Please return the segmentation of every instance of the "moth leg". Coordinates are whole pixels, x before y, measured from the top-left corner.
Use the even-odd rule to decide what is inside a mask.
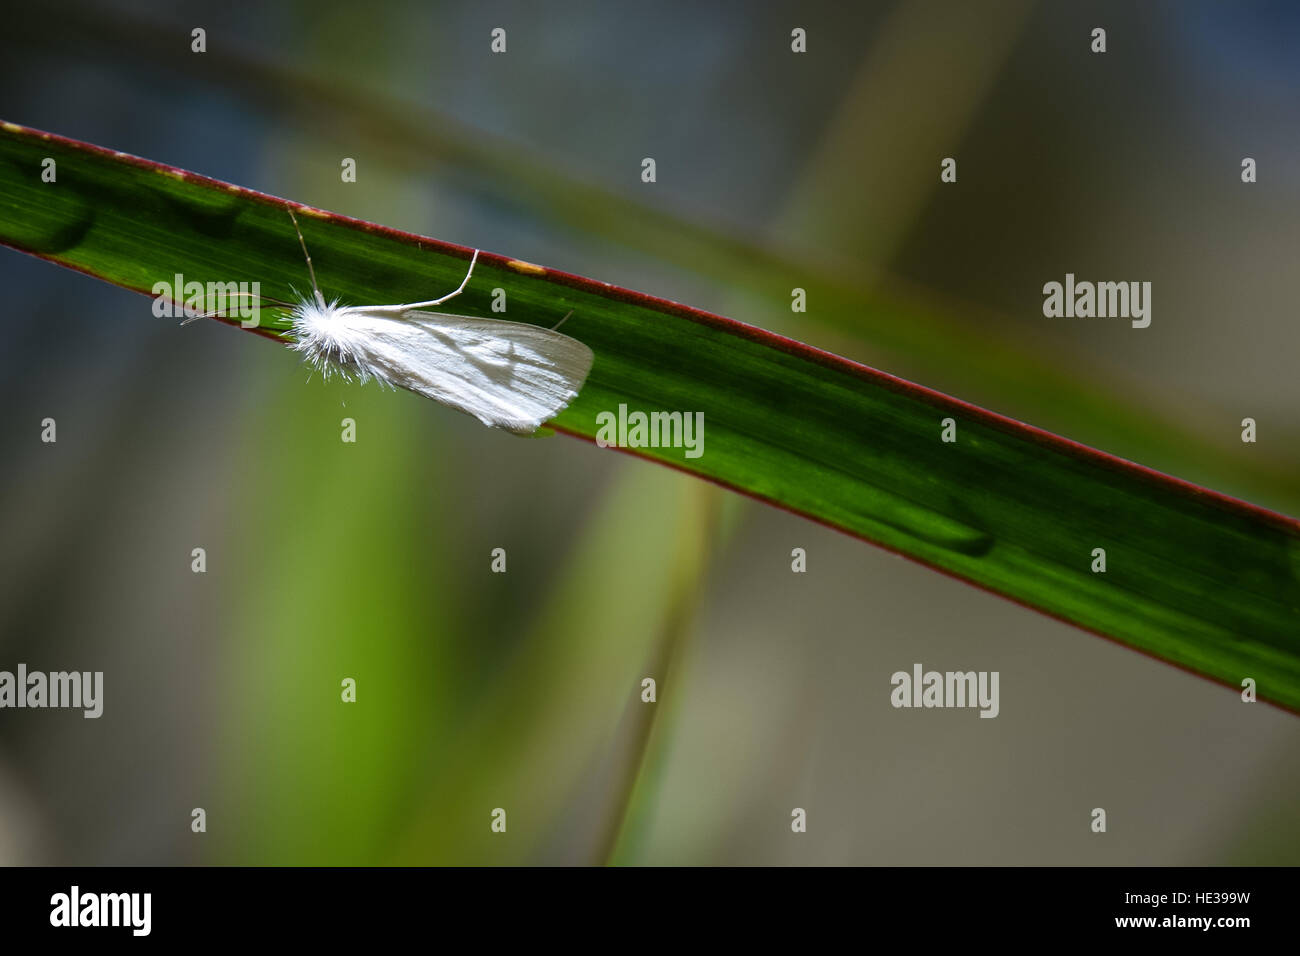
[[[466,287],[472,274],[479,252],[476,248],[473,254],[466,274],[459,287],[452,292],[440,298],[423,302],[411,303],[395,307],[401,310],[408,310],[421,309],[440,305],[462,293]]]
[[[292,308],[294,304],[270,297],[252,293],[232,293],[228,295],[222,294],[226,298],[258,298],[284,308]],[[227,318],[231,317],[222,314],[228,309],[219,309],[214,311],[206,312],[187,317],[179,325],[184,326],[201,319],[218,317]],[[174,306],[185,307],[180,303],[173,303]]]

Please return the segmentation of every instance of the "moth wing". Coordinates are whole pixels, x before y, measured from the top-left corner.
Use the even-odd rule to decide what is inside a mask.
[[[478,318],[423,311],[402,311],[399,316],[382,309],[367,311],[356,309],[350,319],[363,321],[370,329],[364,360],[383,372],[386,380],[473,416],[486,425],[528,435],[568,406],[581,390],[595,357],[588,346],[559,332],[519,322]]]

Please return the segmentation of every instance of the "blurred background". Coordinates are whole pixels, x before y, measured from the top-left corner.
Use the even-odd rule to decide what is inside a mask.
[[[1294,864],[1300,861],[1300,719],[810,523],[668,470],[564,437],[519,441],[412,395],[312,381],[290,352],[213,322],[184,327],[152,316],[148,298],[0,249],[5,345],[0,355],[0,669],[105,671],[105,712],[0,710],[0,862],[11,864],[309,863],[934,864]],[[346,214],[630,287],[767,327],[1114,453],[1290,514],[1300,513],[1295,248],[1300,209],[1300,8],[1284,3],[886,3],[308,2],[249,5],[175,1],[8,6],[0,42],[0,117]],[[1001,672],[1001,715],[891,708],[889,674],[912,667]],[[1042,284],[1065,276],[1153,282],[1153,324],[1043,318]],[[338,441],[343,414],[359,421],[357,445]],[[790,313],[791,287],[809,289],[808,314]],[[808,550],[808,574],[790,573],[791,548]],[[1240,442],[1241,418],[1257,419],[1259,443]],[[44,417],[58,420],[58,444],[38,441]],[[1107,809],[1108,833],[1090,833],[1091,808]],[[658,703],[640,702],[641,678],[657,679]],[[957,158],[958,182],[938,182],[945,156]],[[340,182],[341,158],[357,159],[357,183]],[[657,184],[639,181],[644,156],[657,159]],[[488,572],[496,547],[508,551],[508,573]],[[1096,26],[1107,29],[1108,53],[1089,52]],[[808,811],[808,833],[790,832],[794,807]],[[1258,183],[1240,182],[1245,156],[1258,161]],[[505,836],[488,828],[495,807],[509,813]],[[507,53],[489,52],[494,27],[507,30]],[[344,677],[357,680],[357,703],[339,702]],[[790,52],[793,28],[807,30],[807,54]],[[207,30],[207,53],[190,52],[193,28]],[[194,547],[207,550],[207,573],[191,573]],[[206,809],[207,832],[190,831],[194,807]]]

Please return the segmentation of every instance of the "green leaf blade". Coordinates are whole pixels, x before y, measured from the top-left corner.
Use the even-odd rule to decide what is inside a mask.
[[[486,253],[455,311],[489,317],[492,288],[507,290],[510,318],[548,326],[573,309],[564,331],[593,348],[597,360],[582,394],[553,422],[556,430],[595,441],[599,415],[619,411],[704,413],[704,455],[688,459],[681,448],[626,449],[867,540],[1035,609],[1237,689],[1251,677],[1261,699],[1300,712],[1300,525],[1295,520],[1150,471],[797,342],[674,303]],[[178,273],[200,281],[258,281],[264,294],[286,299],[308,286],[304,264],[282,200],[6,123],[0,131],[0,242],[143,293]],[[328,214],[301,217],[323,291],[350,304],[414,301],[456,287],[469,249]],[[284,315],[266,312],[261,334],[280,339],[289,326]],[[47,155],[57,160],[58,181],[42,183],[40,163]],[[956,443],[939,440],[945,417],[956,421]],[[1106,572],[1092,572],[1093,548],[1106,551]]]

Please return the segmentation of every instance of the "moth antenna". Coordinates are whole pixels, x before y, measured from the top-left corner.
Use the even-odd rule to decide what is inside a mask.
[[[420,309],[440,305],[462,293],[466,287],[472,275],[480,250],[475,249],[470,261],[468,269],[459,287],[452,292],[437,299],[414,303],[410,303],[395,307],[402,310],[409,310]]]
[[[556,331],[572,315],[574,310],[571,309],[556,325],[551,328],[551,331]]]
[[[292,221],[304,255],[313,287],[314,293],[319,305],[324,309],[326,305],[316,279],[313,264],[295,215],[290,207],[287,211]]]

